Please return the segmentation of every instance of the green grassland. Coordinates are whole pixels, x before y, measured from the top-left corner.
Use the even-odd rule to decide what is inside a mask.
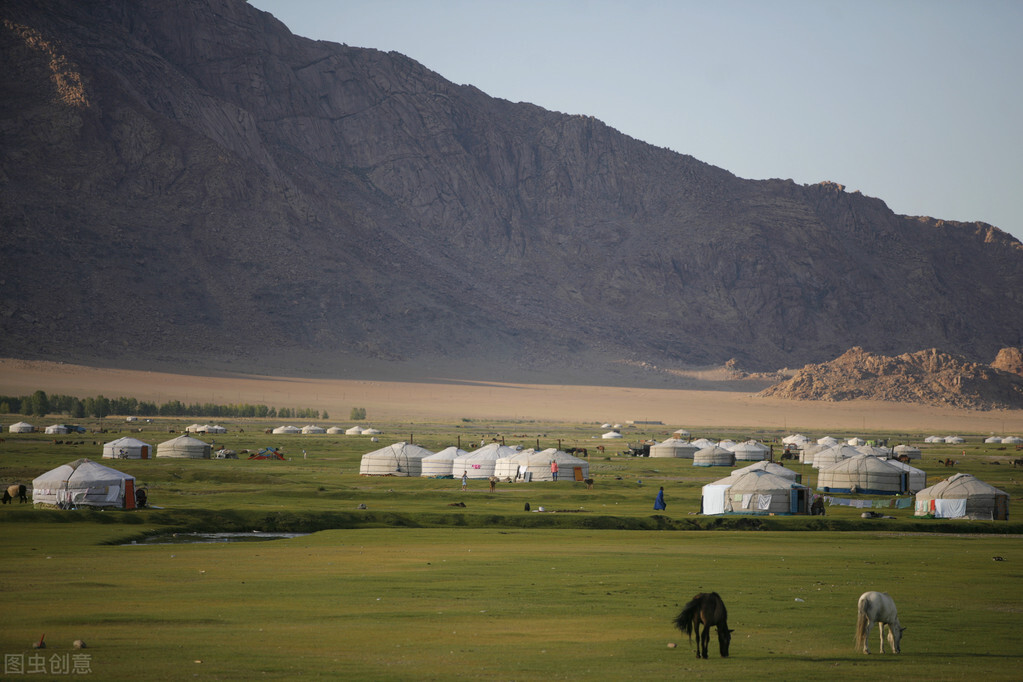
[[[728,475],[729,468],[694,468],[690,460],[636,458],[620,454],[626,444],[596,439],[598,425],[522,423],[374,424],[385,432],[375,444],[368,437],[265,435],[266,423],[234,421],[215,442],[237,450],[279,446],[287,461],[207,460],[102,461],[137,477],[157,508],[135,511],[55,511],[14,504],[0,509],[4,554],[0,567],[0,587],[10,603],[0,628],[0,653],[28,660],[33,642],[46,633],[46,656],[69,654],[73,639],[86,640],[91,674],[97,679],[437,679],[660,679],[677,674],[702,679],[852,679],[899,676],[905,679],[1018,679],[1023,656],[1023,544],[1021,523],[915,519],[910,509],[886,509],[892,519],[862,520],[859,508],[829,507],[827,517],[703,517],[698,514],[701,485]],[[459,480],[358,476],[360,455],[398,440],[412,440],[433,451],[458,443],[466,450],[494,437],[529,447],[587,447],[593,490],[577,482],[514,484],[473,481],[463,494]],[[127,425],[109,419],[90,425],[107,433],[61,436],[6,434],[0,448],[0,482],[26,482],[57,465],[85,456],[100,461],[102,443],[127,434]],[[962,470],[1010,493],[1012,515],[1021,491],[1014,447],[984,445],[977,434],[960,446],[922,446],[929,484]],[[689,596],[716,589],[729,607],[733,656],[702,661],[670,622]],[[852,646],[856,598],[867,589],[887,590],[896,600],[906,632],[901,656],[861,655]],[[310,534],[283,540],[208,544],[148,544],[145,539],[190,531],[286,531]],[[155,446],[192,422],[158,421],[135,435]],[[723,428],[697,437],[774,440],[786,434]],[[626,430],[627,441],[667,437],[662,426]],[[652,500],[659,485],[667,492],[668,510],[654,513]],[[875,434],[919,445],[926,434]],[[812,467],[788,463],[812,486],[817,479]],[[937,462],[950,457],[960,462],[953,470]]]

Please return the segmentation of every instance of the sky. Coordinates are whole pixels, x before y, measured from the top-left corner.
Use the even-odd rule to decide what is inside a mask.
[[[489,95],[565,113],[591,115],[633,138],[684,153],[748,179],[784,178],[804,185],[829,180],[883,200],[896,213],[992,224],[1023,239],[1023,0],[457,0],[250,0],[250,4],[274,15],[296,35],[405,54],[453,83],[474,85]]]

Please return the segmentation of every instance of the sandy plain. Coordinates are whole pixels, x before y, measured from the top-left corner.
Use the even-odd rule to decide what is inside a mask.
[[[370,421],[510,420],[597,423],[603,422],[658,421],[673,427],[707,427],[720,426],[799,430],[930,432],[937,434],[1023,435],[1023,410],[977,411],[870,401],[832,402],[798,401],[762,398],[750,392],[530,384],[435,379],[426,381],[316,379],[246,375],[196,375],[89,367],[63,363],[0,359],[0,395],[26,396],[37,390],[76,396],[131,397],[160,404],[174,399],[187,403],[264,404],[275,407],[313,408],[330,414],[330,422],[344,425],[352,406],[365,407]]]

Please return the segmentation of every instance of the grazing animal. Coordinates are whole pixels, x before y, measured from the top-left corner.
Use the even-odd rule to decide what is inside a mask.
[[[911,463],[910,462],[910,457],[907,455],[903,454],[898,456],[897,460],[902,463],[907,464]]]
[[[1014,468],[1019,467],[1023,467],[1023,459],[1015,459],[1014,458],[1013,463]]]
[[[708,659],[708,648],[711,626],[716,626],[721,657],[728,657],[732,630],[727,627],[727,610],[720,596],[715,592],[698,594],[684,606],[682,610],[674,620],[675,625],[692,640],[694,629],[697,639],[697,658]],[[703,629],[701,634],[701,624]]]
[[[901,625],[898,618],[896,606],[893,599],[886,593],[874,591],[869,591],[861,594],[857,605],[856,636],[855,640],[857,649],[862,648],[863,654],[869,654],[869,637],[870,631],[874,624],[878,624],[880,639],[880,653],[884,653],[885,631],[887,624],[887,638],[893,653],[897,654],[901,652],[900,644],[902,635],[906,628]]]
[[[23,484],[13,484],[6,488],[3,494],[2,501],[3,504],[12,503],[14,498],[18,498],[20,503],[24,503],[28,502],[27,495],[27,487]]]

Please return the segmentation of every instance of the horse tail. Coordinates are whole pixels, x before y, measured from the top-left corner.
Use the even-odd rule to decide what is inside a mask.
[[[683,609],[673,621],[678,629],[689,636],[691,642],[694,625],[694,621],[699,611],[700,605],[700,594],[688,602]]]
[[[855,646],[857,650],[862,650],[865,643],[868,619],[862,602],[858,604],[857,611],[856,627]]]

